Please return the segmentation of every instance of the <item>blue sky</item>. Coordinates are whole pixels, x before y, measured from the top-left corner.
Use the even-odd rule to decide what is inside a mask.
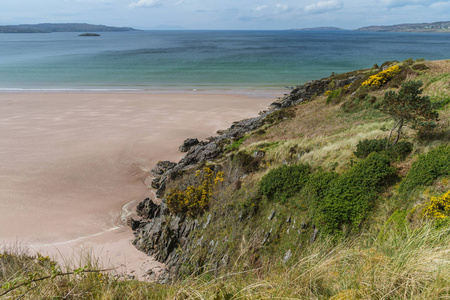
[[[322,1],[300,0],[288,0],[284,1],[274,0],[115,0],[4,0],[0,12],[0,25],[51,22],[80,22],[118,26],[129,26],[141,29],[257,29],[285,29],[324,26],[335,26],[348,29],[353,29],[370,25],[389,25],[403,23],[411,23],[445,21],[450,20],[450,1],[414,0],[410,1],[400,0],[328,0]]]

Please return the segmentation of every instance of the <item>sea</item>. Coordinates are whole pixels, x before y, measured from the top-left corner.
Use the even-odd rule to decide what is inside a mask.
[[[0,91],[45,90],[121,90],[125,91],[188,90],[278,89],[298,85],[310,80],[326,77],[333,73],[341,73],[364,68],[394,60],[402,61],[408,58],[434,60],[449,59],[450,34],[442,33],[379,33],[344,31],[316,32],[294,31],[134,31],[130,32],[105,32],[99,37],[82,37],[75,33],[0,34]]]

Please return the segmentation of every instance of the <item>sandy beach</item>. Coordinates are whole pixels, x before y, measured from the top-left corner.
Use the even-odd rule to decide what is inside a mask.
[[[130,243],[132,232],[123,222],[134,209],[137,203],[146,197],[153,197],[153,191],[144,183],[156,161],[163,160],[177,161],[184,155],[177,150],[184,139],[191,137],[203,139],[214,134],[217,130],[229,127],[233,121],[254,116],[273,102],[275,95],[271,93],[264,97],[247,95],[195,93],[78,93],[0,93],[0,178],[0,240],[3,246],[18,244],[28,247],[32,251],[47,253],[61,260],[69,260],[84,251],[90,251],[106,266],[126,265],[125,270],[139,275],[156,264],[150,258],[136,250]]]

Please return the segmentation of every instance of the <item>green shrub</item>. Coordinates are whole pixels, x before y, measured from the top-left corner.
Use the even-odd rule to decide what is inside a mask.
[[[244,151],[240,151],[234,155],[231,160],[234,166],[239,167],[237,168],[242,169],[245,174],[251,173],[257,171],[259,167],[259,164],[261,160],[261,158],[256,158],[249,154]]]
[[[428,67],[424,64],[422,63],[418,63],[420,64],[416,64],[411,67],[412,69],[418,71],[416,70],[420,71],[427,70],[430,68]]]
[[[340,88],[329,92],[326,102],[328,104],[333,102],[334,103],[336,99],[340,97],[341,95],[342,89]]]
[[[243,137],[234,141],[230,144],[225,147],[226,150],[229,151],[233,151],[238,150],[241,145],[245,140],[248,137]]]
[[[308,180],[305,185],[302,191],[302,196],[306,201],[311,217],[314,221],[317,217],[319,208],[321,206],[322,202],[328,191],[331,183],[338,177],[338,174],[334,172],[330,172],[319,170],[310,175]]]
[[[318,207],[320,215],[320,222],[325,231],[331,233],[341,230],[345,227],[349,229],[357,229],[360,224],[370,211],[374,202],[377,198],[379,193],[385,186],[394,182],[396,178],[395,168],[390,166],[390,160],[385,154],[379,153],[372,153],[367,158],[353,166],[350,170],[341,175],[330,183],[330,186],[322,202]]]
[[[274,124],[287,119],[290,119],[296,116],[293,110],[288,108],[284,108],[284,109],[277,110],[270,114],[264,119],[263,123],[266,124]]]
[[[386,148],[386,139],[366,139],[359,141],[357,145],[357,149],[354,153],[355,156],[359,158],[366,158],[370,153],[375,152],[381,152],[385,150]]]
[[[405,158],[412,150],[413,146],[410,142],[402,141],[399,142],[393,146],[386,150],[387,139],[386,138],[382,139],[373,139],[371,140],[365,139],[361,141],[357,144],[357,149],[354,153],[356,157],[361,158],[366,158],[370,153],[375,152],[384,152],[392,159],[397,160],[401,160]]]
[[[400,185],[399,192],[403,194],[418,187],[421,187],[430,185],[437,179],[442,176],[446,176],[450,175],[450,146],[441,146],[430,151],[426,154],[419,156],[418,160],[413,163],[410,170]]]
[[[260,180],[259,189],[260,193],[265,196],[270,200],[279,200],[284,201],[298,192],[303,188],[303,186],[308,179],[311,169],[309,165],[303,164],[288,166],[285,165],[271,170]]]

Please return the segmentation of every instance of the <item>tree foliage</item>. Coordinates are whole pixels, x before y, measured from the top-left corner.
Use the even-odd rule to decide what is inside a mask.
[[[405,81],[398,92],[392,91],[387,91],[380,105],[380,110],[394,118],[395,121],[394,126],[390,132],[387,145],[389,148],[389,143],[393,132],[397,129],[397,136],[392,144],[393,146],[398,142],[403,126],[407,124],[411,125],[412,128],[425,127],[431,128],[436,126],[435,120],[436,122],[439,116],[437,112],[433,110],[433,107],[428,96],[421,96],[423,90],[421,89],[422,83],[421,81]]]

